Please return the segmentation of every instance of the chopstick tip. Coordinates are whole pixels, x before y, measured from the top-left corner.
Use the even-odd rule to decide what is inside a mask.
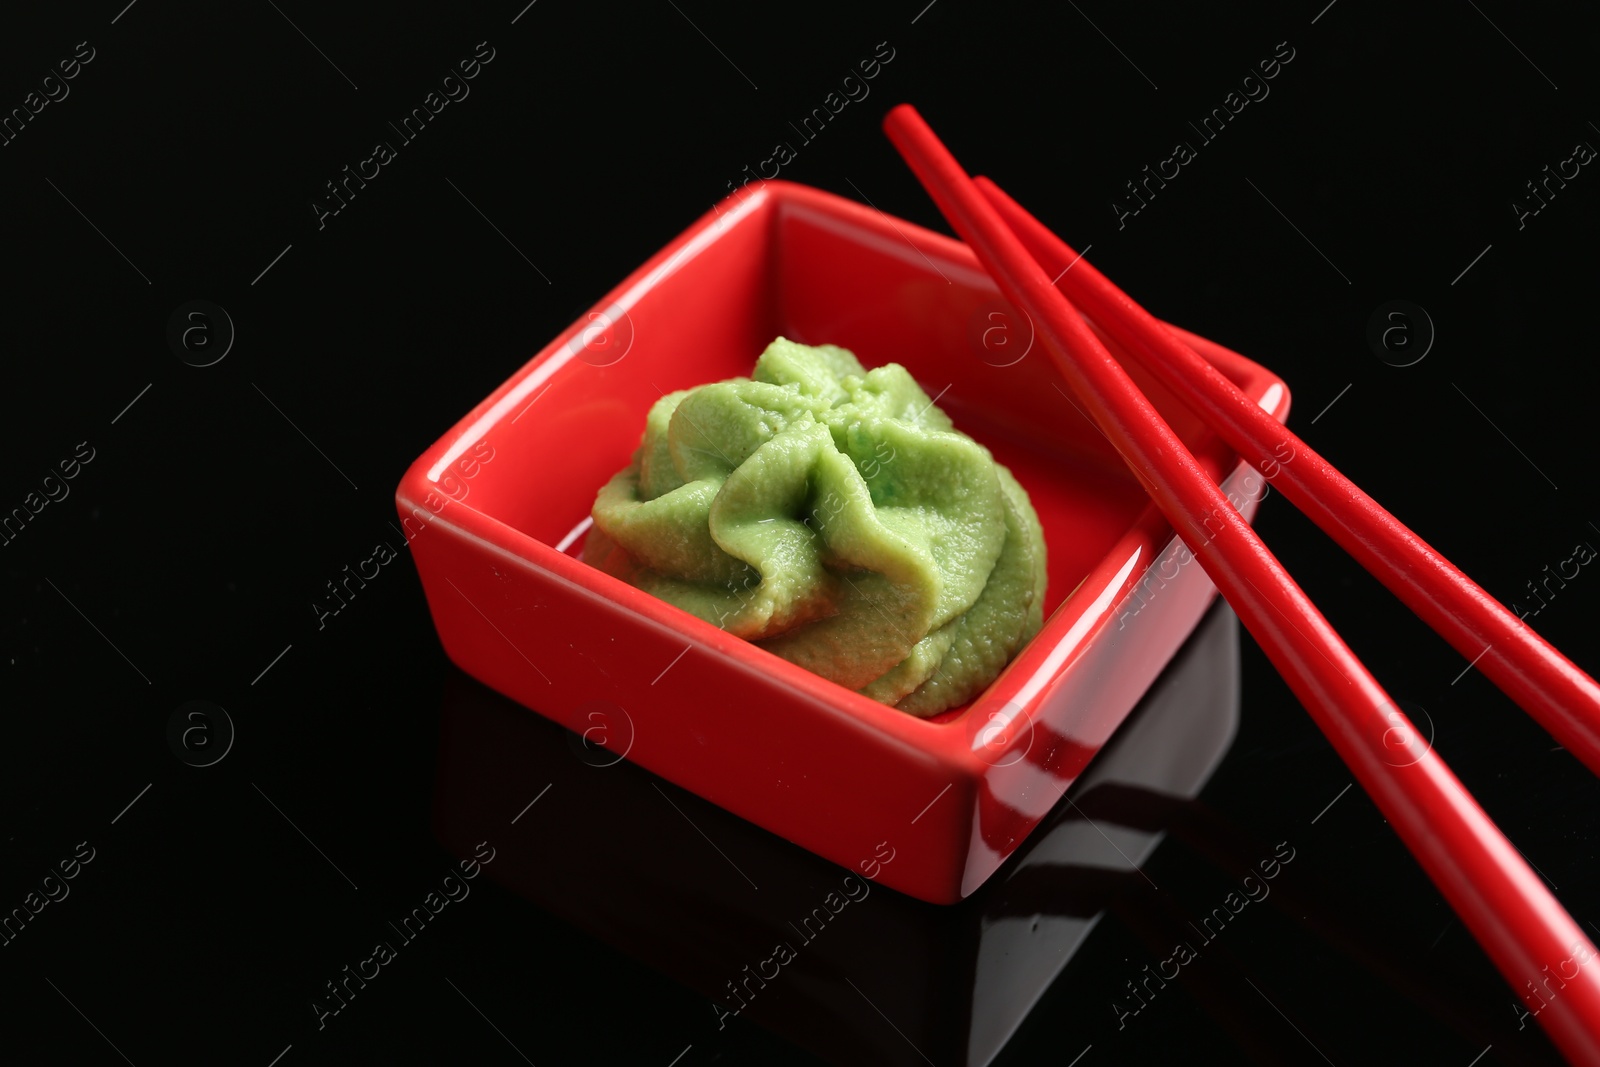
[[[897,127],[901,127],[907,124],[918,125],[926,125],[920,114],[913,105],[908,102],[902,102],[893,106],[886,112],[882,121],[882,126],[885,131],[892,133]]]

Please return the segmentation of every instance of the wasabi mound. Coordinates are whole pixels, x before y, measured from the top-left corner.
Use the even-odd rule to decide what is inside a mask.
[[[760,356],[752,375],[667,394],[652,407],[634,460],[598,492],[584,560],[718,627],[872,699],[924,717],[964,704],[982,692],[1040,627],[1046,576],[1043,533],[1025,491],[985,448],[960,432],[898,363],[866,371],[850,351],[832,345],[808,346],[778,338]]]

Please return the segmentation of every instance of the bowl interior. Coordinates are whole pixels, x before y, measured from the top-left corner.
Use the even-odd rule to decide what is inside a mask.
[[[668,270],[648,264],[625,284],[615,302],[589,320],[587,344],[550,351],[529,380],[533,386],[489,430],[495,456],[467,485],[474,508],[552,547],[575,555],[598,488],[631,460],[650,405],[668,391],[747,374],[774,336],[850,347],[867,366],[900,361],[965,431],[991,449],[1028,491],[1045,531],[1049,560],[1047,619],[1126,532],[1148,505],[1148,497],[1106,441],[1067,396],[1029,322],[1004,303],[964,245],[858,205],[786,183],[772,183],[721,215],[678,251]],[[1215,439],[1159,385],[1135,370],[1133,375],[1191,449],[1215,449]],[[1223,365],[1242,387],[1250,371]]]

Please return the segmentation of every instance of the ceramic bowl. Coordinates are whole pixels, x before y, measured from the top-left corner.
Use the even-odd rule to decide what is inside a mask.
[[[819,190],[778,180],[738,191],[647,261],[448,431],[408,469],[396,501],[444,650],[466,673],[581,736],[819,855],[925,901],[950,904],[974,892],[1049,812],[1191,632],[1216,591],[1115,453],[1065,394],[1027,319],[1009,307],[963,243]],[[1045,532],[1050,567],[1043,628],[976,701],[922,720],[838,686],[589,566],[578,558],[596,492],[637,448],[648,408],[665,392],[749,373],[763,347],[777,336],[850,347],[867,366],[901,362],[963,430],[988,447],[1028,490]],[[1248,518],[1267,489],[1265,481],[1129,360],[1130,374]],[[1285,383],[1255,362],[1182,330],[1180,336],[1280,421],[1290,405]],[[898,856],[891,866],[873,862],[886,847]]]

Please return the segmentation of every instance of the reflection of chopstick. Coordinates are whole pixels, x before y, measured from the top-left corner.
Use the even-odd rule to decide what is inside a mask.
[[[1473,996],[1459,975],[1443,976],[1427,972],[1415,954],[1415,943],[1400,930],[1375,928],[1368,916],[1352,916],[1347,902],[1325,884],[1301,870],[1296,877],[1276,880],[1264,902],[1291,923],[1318,937],[1328,951],[1349,959],[1464,1038],[1482,1045],[1494,1040],[1497,1029],[1481,1013],[1467,1007]],[[1166,833],[1236,880],[1259,873],[1252,864],[1267,853],[1268,846],[1246,834],[1201,801],[1171,797],[1143,787],[1102,782],[1079,801],[1090,814],[1113,825]],[[1499,1050],[1507,1062],[1523,1064],[1541,1062],[1541,1057],[1522,1048],[1506,1046]],[[1151,947],[1170,947],[1170,937]],[[1185,918],[1175,913],[1174,929]],[[1138,893],[1134,878],[1125,882]]]
[[[1467,1007],[1472,991],[1466,983],[1429,972],[1421,965],[1412,940],[1352,919],[1346,900],[1303,872],[1273,882],[1262,903],[1314,937],[1314,951],[1336,954],[1369,971],[1388,988],[1479,1047],[1494,1040],[1498,1029],[1481,1013]],[[985,904],[986,920],[1031,919],[1041,915],[1088,920],[1108,910],[1129,927],[1157,960],[1171,952],[1175,943],[1194,936],[1191,916],[1173,903],[1170,894],[1152,892],[1136,871],[1070,863],[1025,862],[1008,879],[1005,892]],[[1073,822],[1090,821],[1119,830],[1167,835],[1234,880],[1259,874],[1254,863],[1271,850],[1199,801],[1144,786],[1100,781],[1078,796],[1075,809],[1060,808],[1038,832]],[[1253,1023],[1246,1023],[1238,1009],[1255,997],[1241,981],[1231,982],[1235,996],[1185,966],[1180,977],[1191,995],[1247,1049],[1260,1037]],[[1242,975],[1231,938],[1204,947],[1205,958],[1223,962],[1230,979]],[[1508,1063],[1543,1063],[1540,1056],[1519,1044],[1501,1049]],[[1266,1019],[1271,1013],[1257,997],[1250,1009]],[[1108,987],[1115,998],[1123,999],[1123,990],[1113,982]],[[1282,1055],[1263,1062],[1289,1062]]]
[[[900,104],[885,118],[885,130],[956,231],[966,240],[1012,305],[1032,316],[1058,371],[1187,545],[1387,819],[1520,997],[1541,1007],[1537,1018],[1573,1062],[1600,1062],[1600,973],[1595,948],[1507,840],[1301,590],[1093,333],[914,108]],[[1563,985],[1548,1002],[1537,997],[1536,985],[1557,972]]]
[[[1083,261],[1058,281],[1059,289],[1132,358],[1154,375],[1238,453],[1261,468],[1285,496],[1337,542],[1594,772],[1600,775],[1600,686],[1270,415],[1087,262]],[[979,177],[975,184],[1046,272],[1056,276],[1058,265],[1079,260],[1078,254],[988,179]]]

